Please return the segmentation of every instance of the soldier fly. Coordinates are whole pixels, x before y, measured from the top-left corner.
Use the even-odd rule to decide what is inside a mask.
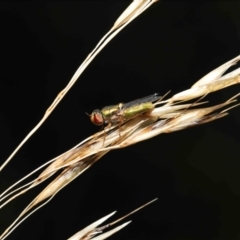
[[[94,110],[90,116],[90,119],[93,124],[101,126],[109,126],[118,124],[120,125],[133,118],[154,109],[154,107],[153,103],[157,101],[161,98],[157,93],[138,99],[132,101],[127,103],[121,103],[114,105],[107,106],[101,109],[102,110],[98,109]]]

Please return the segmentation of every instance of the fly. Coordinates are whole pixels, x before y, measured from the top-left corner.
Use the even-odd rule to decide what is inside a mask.
[[[157,101],[161,98],[157,93],[138,99],[132,101],[127,103],[120,103],[116,105],[107,106],[101,109],[102,110],[98,109],[94,110],[90,116],[90,119],[93,124],[100,126],[109,126],[118,124],[120,125],[133,118],[142,114],[153,110],[154,109],[154,105],[153,103]]]

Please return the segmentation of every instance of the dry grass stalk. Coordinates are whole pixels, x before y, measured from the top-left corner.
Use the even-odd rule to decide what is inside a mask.
[[[65,88],[59,93],[50,106],[46,111],[43,117],[39,122],[29,133],[22,141],[12,153],[8,158],[0,167],[0,173],[3,169],[9,162],[17,152],[24,144],[38,129],[45,121],[63,98],[71,88],[86,68],[103,48],[125,27],[133,20],[148,8],[154,3],[159,0],[134,0],[124,12],[120,16],[116,21],[113,26],[103,37],[96,46],[79,67]]]
[[[101,227],[96,227],[98,226],[105,221],[110,217],[116,213],[116,211],[106,216],[95,222],[78,232],[68,239],[69,240],[91,240],[89,239],[96,240],[102,240],[107,238],[123,228],[128,225],[131,221],[129,221],[111,230],[100,235],[97,234],[104,232],[102,231],[114,225],[120,221],[124,219],[129,216],[138,211],[157,200],[157,198],[143,205],[135,210],[116,220],[115,221],[105,225]],[[99,235],[96,237],[94,236]]]
[[[43,117],[40,121],[30,132],[17,147],[5,162],[0,167],[0,172],[4,168],[17,152],[24,144],[38,129],[48,117],[70,89],[74,84],[82,73],[90,63],[97,55],[108,43],[113,38],[126,26],[149,7],[158,0],[134,0],[124,12],[120,16],[116,21],[113,26],[105,35],[99,42],[93,50],[87,57],[77,70],[71,79],[68,84],[58,95],[50,106],[46,111]],[[51,189],[55,188],[56,192],[57,192],[67,184],[66,179],[67,177],[69,181],[71,181],[89,167],[90,167],[92,163],[96,161],[106,153],[106,151],[95,156],[89,156],[89,160],[84,163],[78,164],[72,165],[65,169],[58,179],[56,183],[51,184]],[[5,194],[15,186],[23,180],[21,180],[12,186],[3,193],[0,197],[2,201],[7,197],[16,192],[22,189],[22,191],[6,201],[0,208],[7,204],[11,200],[27,191],[29,189],[35,186],[43,181],[54,173],[54,172],[45,175],[43,172],[43,178],[36,182],[34,180],[33,183],[28,189],[23,189],[32,183],[27,184],[15,190],[8,194]],[[28,216],[22,219],[16,225],[15,223],[37,203],[34,200],[22,213],[14,222],[0,237],[2,239],[6,238],[21,222],[25,220]],[[55,195],[51,195],[51,190],[49,195],[51,197],[45,204]],[[72,151],[69,151],[70,156],[72,156]],[[42,168],[43,166],[34,171],[35,172]],[[66,158],[66,153],[62,155]],[[36,201],[41,202],[41,198]],[[43,199],[46,199],[45,193]],[[36,211],[40,206],[32,212]],[[60,165],[59,169],[63,167]],[[28,177],[27,175],[24,179]],[[62,183],[59,185],[60,181]],[[75,174],[71,173],[75,172]]]
[[[115,149],[122,148],[153,137],[162,133],[167,133],[183,129],[212,121],[227,115],[228,110],[238,105],[234,105],[221,111],[218,110],[235,102],[238,94],[222,104],[206,108],[191,108],[203,104],[203,102],[198,103],[194,102],[190,104],[180,104],[183,102],[198,98],[240,82],[240,68],[239,68],[223,76],[227,69],[237,63],[240,59],[240,55],[214,70],[202,78],[189,89],[179,93],[166,100],[155,103],[155,107],[153,111],[147,113],[137,117],[125,123],[121,127],[121,137],[119,137],[119,127],[115,126],[105,130],[106,134],[102,131],[93,135],[66,152],[50,161],[37,169],[10,187],[0,196],[1,208],[9,202],[25,192],[43,182],[58,171],[63,170],[22,212],[19,216],[4,233],[0,236],[0,240],[4,239],[23,221],[34,212],[52,199],[56,193],[91,166],[110,150]],[[37,129],[53,110],[77,79],[81,73],[96,55],[106,44],[114,36],[108,33],[109,37],[104,37],[93,51],[87,58],[77,71],[67,87],[61,92],[38,125],[34,129],[23,141],[4,164],[1,169],[2,169],[24,143]],[[132,14],[127,11],[127,18],[121,17],[116,22],[113,28],[115,30],[113,34],[117,35],[117,32],[153,3],[154,1],[135,1],[130,5],[130,9],[136,7]],[[10,192],[11,190],[24,180],[47,165],[50,164],[37,178],[21,187]],[[15,193],[17,193],[4,202],[3,201]],[[42,204],[34,209],[40,203]]]
[[[200,85],[175,95],[169,99],[155,103],[155,107],[153,111],[135,118],[121,126],[121,137],[119,137],[119,127],[115,126],[105,130],[106,134],[102,131],[88,138],[70,150],[48,162],[51,163],[36,179],[21,187],[22,191],[18,193],[1,205],[2,207],[15,198],[44,181],[61,169],[64,169],[24,210],[9,228],[3,234],[0,239],[3,239],[22,221],[18,222],[24,215],[28,214],[27,217],[35,211],[29,212],[40,203],[45,202],[36,209],[38,209],[52,199],[56,194],[59,191],[88,168],[110,150],[115,149],[122,148],[153,137],[162,133],[167,133],[206,123],[217,119],[226,116],[229,109],[235,107],[240,104],[234,105],[221,111],[218,110],[235,102],[238,94],[225,102],[211,107],[199,108],[191,109],[204,103],[204,102],[187,104],[179,104],[179,101],[183,102],[200,96],[204,96],[214,91],[239,83],[240,77],[239,68],[224,76],[220,75],[226,70],[240,60],[240,55],[230,61],[211,72],[204,77],[204,85]],[[16,190],[9,193],[7,192],[23,180],[22,178],[18,183],[13,185],[2,194],[0,201],[13,194]],[[196,95],[188,92],[195,88],[197,88]],[[186,99],[183,97],[186,92]],[[31,172],[28,177],[32,174]]]

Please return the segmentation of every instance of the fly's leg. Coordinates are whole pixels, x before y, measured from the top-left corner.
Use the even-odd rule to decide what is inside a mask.
[[[104,144],[106,136],[105,127],[103,126],[104,135],[102,147],[104,146]]]
[[[123,122],[122,116],[119,116],[119,138],[121,138],[121,126]]]
[[[105,128],[108,128],[109,127],[110,128],[112,124],[111,123],[110,121],[109,124],[105,127],[103,125],[104,136],[103,141],[103,145],[101,146],[104,146],[105,140],[106,139],[106,135]]]
[[[119,103],[118,107],[118,111],[117,114],[119,118],[119,138],[121,138],[121,132],[120,134],[121,130],[122,129],[120,129],[123,122],[122,116],[121,115],[121,111],[123,108],[123,103]]]

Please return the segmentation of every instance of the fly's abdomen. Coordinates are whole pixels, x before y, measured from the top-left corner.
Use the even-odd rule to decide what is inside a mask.
[[[135,117],[135,116],[139,115],[148,111],[150,111],[154,109],[154,104],[153,106],[152,102],[147,102],[145,103],[144,103],[137,105],[129,107],[130,108],[123,109],[123,117],[125,121]]]

